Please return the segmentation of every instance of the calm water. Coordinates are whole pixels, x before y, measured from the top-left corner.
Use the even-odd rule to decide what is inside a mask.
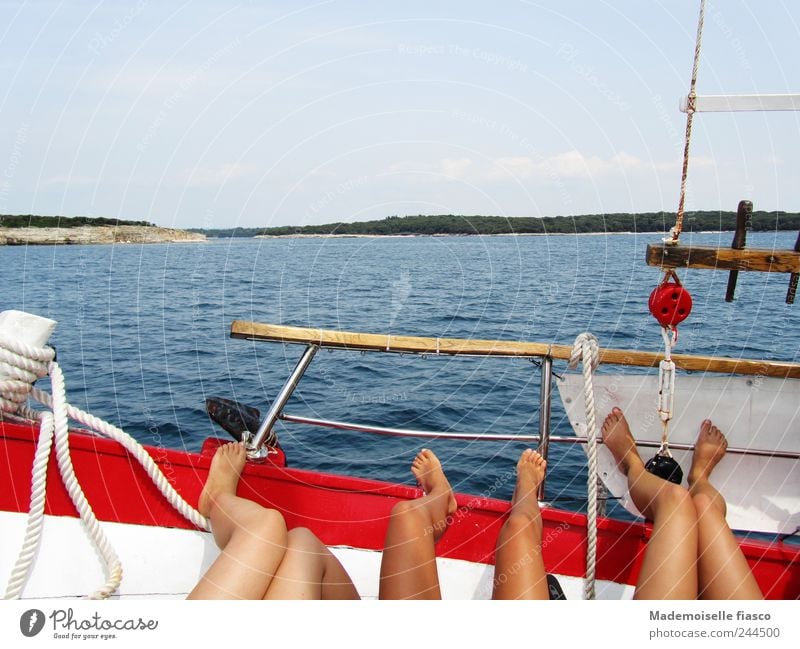
[[[303,347],[229,339],[229,325],[235,319],[346,330],[429,336],[513,339],[569,344],[586,329],[598,336],[602,345],[656,351],[661,343],[659,328],[646,310],[648,295],[661,276],[643,263],[645,246],[657,235],[594,236],[221,240],[200,244],[34,247],[0,247],[4,267],[0,307],[21,309],[59,321],[54,338],[71,402],[119,426],[144,443],[195,451],[208,435],[225,435],[204,416],[204,398],[225,395],[266,410],[300,355]],[[322,351],[317,356],[286,411],[295,414],[432,430],[536,433],[538,426],[539,371],[527,360],[438,358]],[[683,280],[696,300],[691,318],[681,326],[680,352],[798,360],[800,307],[783,304],[789,276],[740,273],[736,303],[724,303],[727,272],[690,271]],[[422,442],[295,426],[279,426],[279,435],[292,466],[411,483],[408,464]],[[457,491],[510,497],[513,483],[503,479],[524,446],[517,443],[431,442]],[[567,508],[581,509],[585,495],[584,455],[579,448],[552,448],[547,490]],[[748,243],[755,247],[792,248],[796,233],[751,234]],[[719,235],[684,235],[683,242],[730,246],[731,233]],[[553,406],[553,433],[572,434],[557,394]]]

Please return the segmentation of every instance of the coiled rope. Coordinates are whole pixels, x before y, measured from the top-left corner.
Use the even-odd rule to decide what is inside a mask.
[[[579,362],[583,364],[588,466],[587,493],[588,498],[587,509],[587,542],[586,575],[584,583],[584,599],[590,600],[595,598],[596,565],[597,551],[597,525],[598,473],[596,431],[597,430],[592,378],[593,373],[599,365],[599,346],[596,336],[586,332],[578,335],[575,340],[568,365],[572,369],[576,368]]]
[[[91,599],[104,599],[110,597],[119,587],[122,577],[121,563],[99,524],[74,472],[68,444],[68,419],[72,418],[95,432],[117,441],[140,463],[156,486],[175,509],[198,528],[209,530],[209,522],[176,492],[147,451],[128,434],[108,423],[67,403],[63,372],[54,360],[54,351],[49,348],[37,348],[6,337],[0,337],[0,370],[7,378],[0,380],[0,410],[40,422],[40,430],[32,471],[30,508],[22,547],[10,577],[4,599],[19,598],[32,566],[35,555],[40,543],[43,525],[48,461],[54,440],[60,475],[85,528],[103,560],[108,577],[106,583],[87,597]],[[47,375],[51,378],[52,395],[33,387],[34,381]],[[29,397],[47,406],[51,411],[36,411],[25,405]]]

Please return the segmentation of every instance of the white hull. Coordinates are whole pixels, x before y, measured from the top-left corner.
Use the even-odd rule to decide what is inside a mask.
[[[153,598],[159,599],[184,598],[219,554],[210,534],[199,531],[104,522],[102,527],[121,560],[124,572],[121,587],[114,597],[120,599]],[[77,518],[46,516],[42,541],[32,572],[23,592],[23,598],[72,598],[86,596],[105,581],[101,564]],[[443,599],[490,599],[494,566],[454,559],[438,558],[437,562]],[[332,551],[344,565],[363,599],[377,599],[381,552],[345,547],[331,547]],[[27,515],[0,511],[0,584],[6,585],[23,538]],[[634,587],[598,580],[596,597],[606,599],[631,599]],[[568,599],[582,599],[583,579],[558,575],[558,579]]]
[[[695,444],[701,420],[709,418],[726,434],[730,447],[798,453],[800,447],[800,382],[763,377],[718,377],[681,375],[677,377],[672,420],[669,427],[670,443]],[[715,470],[712,481],[728,501],[728,524],[734,529],[782,533],[793,533],[800,525],[800,470],[797,460],[728,453]],[[656,376],[599,374],[593,377],[598,429],[608,412],[616,405],[623,410],[637,441],[661,442],[662,426],[656,411],[658,380]],[[559,392],[576,435],[586,437],[582,375],[568,374],[558,381]],[[599,472],[609,491],[632,513],[639,513],[628,497],[625,478],[617,469],[609,450],[600,444],[598,448]],[[671,450],[687,476],[691,461],[691,451]],[[642,457],[647,459],[655,455],[655,449],[639,447]]]

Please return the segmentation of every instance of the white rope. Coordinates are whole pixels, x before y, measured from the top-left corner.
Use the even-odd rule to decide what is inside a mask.
[[[662,422],[669,422],[673,415],[675,376],[676,367],[671,358],[671,351],[677,341],[677,332],[674,328],[661,326],[662,336],[665,349],[664,354],[664,358],[659,364],[659,396],[658,411]]]
[[[665,347],[664,358],[659,364],[659,385],[658,404],[657,408],[662,425],[662,451],[668,451],[668,431],[669,423],[673,416],[676,367],[671,358],[671,351],[677,342],[677,328],[661,326],[662,336]]]
[[[0,336],[0,376],[6,377],[0,380],[0,410],[11,413],[16,413],[22,404],[26,402],[31,391],[33,382],[47,375],[49,364],[55,354],[54,350],[47,348],[37,348],[4,336]]]
[[[44,516],[47,468],[53,440],[55,441],[57,463],[65,486],[87,532],[104,561],[108,577],[106,583],[89,596],[92,600],[109,598],[119,587],[122,577],[122,566],[94,514],[78,482],[71,460],[68,441],[68,417],[78,421],[94,431],[117,441],[136,458],[165,497],[175,509],[196,526],[205,530],[210,530],[208,521],[179,495],[168,481],[152,458],[142,446],[122,430],[67,403],[63,375],[57,363],[53,362],[53,349],[32,347],[0,336],[0,372],[8,378],[0,380],[0,409],[40,421],[40,432],[33,464],[31,484],[31,499],[25,537],[6,590],[5,599],[19,598],[27,579],[40,542]],[[53,396],[31,386],[34,380],[50,374]],[[53,412],[36,412],[24,404],[29,396],[48,406]]]
[[[99,418],[77,408],[70,404],[66,404],[66,411],[69,418],[83,424],[93,431],[97,432],[115,441],[124,447],[142,466],[156,486],[178,512],[197,527],[209,531],[210,527],[206,518],[184,500],[171,485],[149,453],[133,438],[122,430]],[[45,392],[35,388],[30,393],[36,400],[52,408],[52,398]]]
[[[587,493],[588,497],[587,510],[587,538],[586,576],[584,584],[584,598],[590,600],[595,598],[596,561],[597,553],[597,510],[598,486],[597,445],[596,441],[597,429],[592,380],[592,375],[599,364],[599,345],[596,337],[589,333],[582,333],[576,337],[571,354],[568,367],[575,369],[580,361],[583,365],[588,465]]]
[[[68,422],[65,405],[66,399],[63,375],[57,364],[52,362],[50,374],[53,394],[55,429],[55,446],[58,465],[63,482],[86,530],[105,563],[108,575],[106,583],[88,597],[92,599],[105,599],[111,596],[119,587],[122,577],[122,568],[121,563],[99,524],[76,477],[70,456]]]
[[[28,577],[35,553],[39,545],[44,519],[44,512],[46,488],[46,468],[51,451],[54,428],[53,413],[46,413],[36,413],[40,421],[40,430],[35,455],[31,483],[31,496],[29,512],[23,545],[9,579],[4,599],[16,599],[20,597],[22,589]]]

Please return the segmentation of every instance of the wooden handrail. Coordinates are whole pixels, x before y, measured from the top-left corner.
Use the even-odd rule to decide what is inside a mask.
[[[231,324],[231,337],[278,342],[311,344],[323,347],[370,351],[382,351],[429,354],[530,357],[538,358],[548,356],[555,359],[568,360],[571,354],[572,346],[532,342],[417,337],[348,332],[266,324],[236,320]],[[672,358],[678,368],[694,371],[751,375],[781,378],[800,378],[800,364],[787,362],[673,354]],[[629,366],[654,367],[664,358],[661,353],[613,349],[600,349],[600,363]]]

